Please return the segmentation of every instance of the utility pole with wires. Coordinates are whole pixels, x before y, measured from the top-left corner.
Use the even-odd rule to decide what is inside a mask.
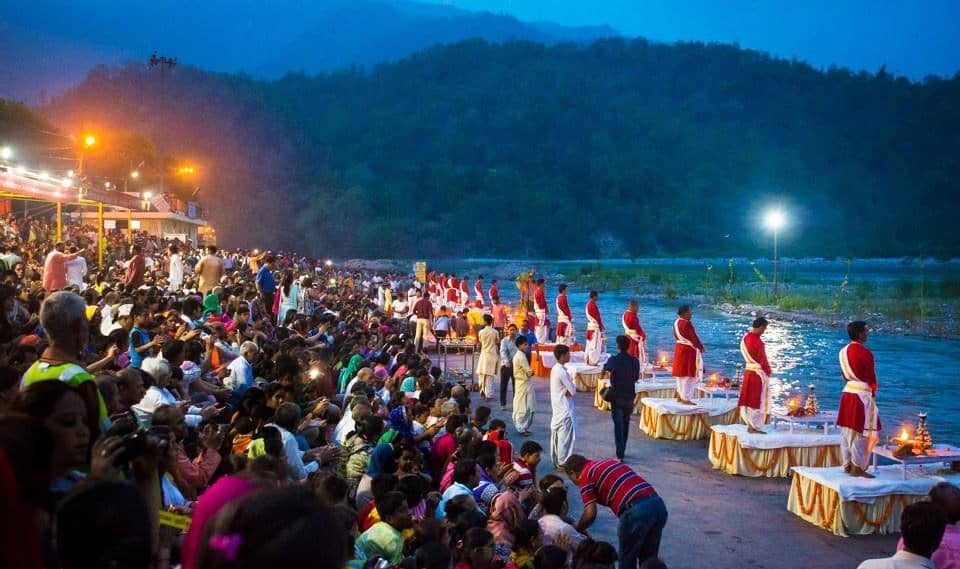
[[[177,65],[177,59],[159,55],[153,52],[149,59],[149,64],[151,68],[158,67],[160,71],[160,76],[161,80],[160,87],[160,131],[156,141],[159,163],[159,189],[160,195],[164,195],[164,179],[165,175],[164,160],[162,149],[163,130],[165,125],[165,75],[167,70],[171,69]]]

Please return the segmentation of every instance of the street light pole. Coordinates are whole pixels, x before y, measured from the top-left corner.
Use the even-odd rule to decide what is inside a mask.
[[[779,229],[785,225],[786,221],[786,217],[782,210],[776,209],[767,212],[764,218],[764,223],[768,229],[772,230],[774,243],[773,258],[773,295],[775,299],[778,294],[778,280],[779,282],[778,267],[779,262],[778,255],[778,235]]]
[[[157,146],[158,158],[160,162],[159,192],[162,196],[164,192],[164,178],[165,174],[163,160],[162,145],[163,131],[165,124],[165,75],[167,69],[171,69],[177,65],[177,59],[163,56],[153,53],[149,59],[149,63],[150,67],[159,67],[161,80],[160,91],[160,134],[157,138]]]
[[[773,293],[774,297],[778,297],[778,228],[774,228],[773,233],[774,246],[773,261]]]

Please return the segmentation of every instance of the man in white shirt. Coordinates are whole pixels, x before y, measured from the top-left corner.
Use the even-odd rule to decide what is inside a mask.
[[[858,569],[936,569],[931,557],[940,545],[946,526],[946,517],[939,505],[929,502],[919,502],[906,507],[903,511],[900,519],[901,533],[904,549],[888,558],[868,560],[860,564]]]
[[[570,360],[570,351],[568,346],[561,344],[557,344],[554,349],[556,364],[551,368],[550,383],[551,404],[552,408],[550,449],[551,457],[555,467],[559,469],[566,461],[573,452],[576,425],[575,416],[574,396],[576,392],[575,385],[565,365]]]
[[[88,271],[87,263],[84,257],[79,255],[71,260],[65,262],[67,283],[71,286],[76,286],[82,292],[85,288],[84,278]],[[70,247],[70,253],[73,254],[80,250],[76,246]]]
[[[292,432],[297,426],[301,419],[301,410],[295,403],[284,403],[279,406],[275,413],[275,422],[270,424],[280,431],[282,439],[288,475],[292,481],[304,481],[310,473],[317,471],[320,465],[315,461],[310,452],[301,451]]]
[[[143,360],[140,370],[150,375],[157,382],[146,391],[140,402],[131,407],[141,427],[147,428],[151,426],[154,412],[160,407],[166,405],[176,405],[180,403],[168,388],[176,384],[168,361],[157,357],[150,357]],[[185,418],[186,426],[197,427],[205,420],[212,418],[218,410],[212,406],[205,409],[195,406],[191,406],[186,409]]]
[[[224,385],[233,391],[234,397],[242,396],[245,391],[254,385],[254,378],[252,364],[256,359],[259,353],[259,349],[256,343],[248,341],[242,344],[240,348],[240,357],[235,358],[228,366],[229,374],[224,380]]]

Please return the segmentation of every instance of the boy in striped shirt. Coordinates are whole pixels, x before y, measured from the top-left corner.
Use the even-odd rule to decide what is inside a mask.
[[[575,528],[583,534],[595,520],[597,513],[597,504],[607,506],[619,518],[618,527],[620,569],[635,569],[647,559],[657,557],[662,534],[667,518],[667,511],[663,501],[648,482],[628,466],[617,460],[600,460],[590,461],[581,455],[572,454],[564,464],[563,468],[572,482],[579,486],[583,505],[583,513]]]

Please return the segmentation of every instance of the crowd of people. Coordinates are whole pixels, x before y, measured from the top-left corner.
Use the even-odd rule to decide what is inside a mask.
[[[0,331],[0,539],[4,540],[0,567],[228,568],[306,566],[334,569],[568,569],[655,569],[667,566],[658,556],[668,508],[651,485],[622,461],[630,412],[615,413],[616,459],[589,459],[576,451],[575,385],[565,367],[575,333],[563,285],[557,300],[557,337],[550,337],[543,280],[524,279],[520,310],[507,310],[493,281],[487,291],[479,279],[473,288],[432,272],[421,284],[411,275],[341,269],[328,261],[260,250],[224,252],[144,235],[111,246],[108,261],[96,270],[95,241],[80,226],[63,243],[41,236],[36,219],[4,225]],[[601,360],[611,379],[613,408],[624,407],[644,357],[644,334],[631,303],[615,357]],[[549,451],[531,437],[534,403],[529,354],[534,343],[555,341],[551,386]],[[479,344],[478,383],[447,378],[438,365],[437,342],[454,337]],[[616,545],[589,534],[602,505],[619,519]],[[602,344],[603,326],[593,292],[586,309],[588,345]],[[905,528],[902,555],[932,555],[931,540],[919,541]],[[501,411],[513,385],[512,425],[492,415],[497,375]],[[957,495],[942,489],[931,500],[957,523]],[[904,527],[927,528],[935,515],[907,507]],[[571,519],[566,477],[584,506],[579,519]],[[679,372],[695,375],[694,356]],[[678,321],[678,335],[692,333]]]
[[[39,235],[28,220],[4,232],[0,345],[0,477],[3,481],[0,534],[4,544],[0,567],[236,567],[293,566],[446,569],[516,569],[613,568],[618,560],[649,569],[664,566],[656,557],[659,532],[631,530],[650,539],[611,545],[587,533],[600,504],[634,524],[640,506],[665,513],[660,498],[642,478],[620,462],[565,456],[563,467],[585,501],[585,515],[578,520],[568,518],[568,489],[562,477],[539,466],[544,449],[533,439],[511,442],[510,428],[472,393],[473,385],[444,378],[431,350],[438,329],[432,319],[428,342],[414,343],[418,320],[414,307],[430,293],[407,275],[343,270],[323,261],[287,254],[253,251],[227,253],[144,236],[127,245],[127,253],[97,269],[95,245],[82,230],[60,243]],[[489,313],[448,328],[460,337],[485,336],[499,355],[502,342]],[[514,352],[524,353],[526,335],[509,336]],[[492,395],[492,378],[481,397]],[[439,298],[430,307],[442,315]]]

